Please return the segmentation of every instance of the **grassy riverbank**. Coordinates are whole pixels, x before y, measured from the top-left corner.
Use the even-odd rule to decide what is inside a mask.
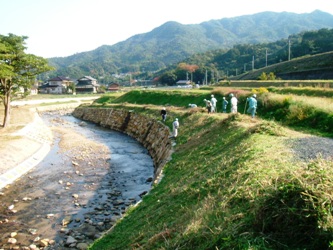
[[[155,91],[133,91],[109,102],[107,96],[95,105],[103,107],[112,106],[128,109],[139,112],[156,119],[160,119],[159,113],[161,106],[166,105],[169,112],[167,125],[171,126],[172,119],[178,117],[180,121],[179,136],[176,141],[175,151],[164,169],[164,176],[160,183],[154,186],[137,207],[133,207],[113,229],[101,239],[95,242],[91,249],[248,249],[327,249],[333,239],[332,234],[333,226],[331,209],[333,184],[330,180],[333,178],[333,162],[319,158],[309,162],[302,162],[293,155],[293,142],[299,138],[309,136],[302,133],[293,131],[274,122],[260,119],[252,119],[246,115],[216,114],[208,115],[203,108],[193,109],[184,108],[190,103],[202,104],[204,98],[209,99],[211,92],[194,92],[190,94],[178,91],[169,93],[168,98]],[[214,94],[221,100],[222,90],[214,90]],[[245,98],[249,92],[240,93],[239,99]]]

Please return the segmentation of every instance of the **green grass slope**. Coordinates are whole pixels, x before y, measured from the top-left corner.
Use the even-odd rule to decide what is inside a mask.
[[[139,205],[128,210],[126,216],[116,224],[112,230],[92,245],[89,249],[249,249],[328,249],[333,237],[332,205],[333,175],[333,162],[319,158],[309,162],[301,162],[292,155],[291,148],[294,140],[307,135],[287,129],[272,121],[267,121],[257,118],[253,120],[248,115],[215,114],[209,115],[200,109],[180,109],[176,107],[169,107],[169,119],[166,125],[171,126],[171,118],[178,116],[180,123],[179,136],[176,141],[175,152],[163,171],[164,176],[159,184],[155,184]],[[159,120],[159,106],[130,104],[133,100],[133,93],[128,95],[127,103],[100,105],[104,107],[108,105],[133,110]],[[150,92],[150,99],[153,103],[161,97]],[[176,106],[178,97],[174,96],[172,104]],[[121,97],[125,103],[127,93]],[[140,93],[143,101],[145,93]]]

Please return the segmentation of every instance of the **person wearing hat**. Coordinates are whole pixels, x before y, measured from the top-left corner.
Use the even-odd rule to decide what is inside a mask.
[[[223,113],[226,113],[227,112],[227,108],[228,102],[224,96],[223,98],[222,105],[222,109]]]
[[[212,111],[213,112],[217,112],[216,106],[217,102],[217,99],[213,96],[215,95],[211,95],[211,101],[210,99],[212,106],[211,112]]]
[[[188,106],[191,108],[197,108],[197,105],[195,104],[189,104]]]
[[[237,113],[237,108],[238,100],[231,92],[230,96],[231,98],[230,102],[231,100],[231,113]]]
[[[161,111],[162,121],[165,122],[167,115],[166,109],[164,106]]]
[[[247,113],[251,114],[251,117],[254,118],[256,113],[257,105],[256,94],[253,94],[251,97],[247,98],[247,100],[249,104],[249,108],[247,109]]]
[[[178,134],[178,130],[179,126],[178,118],[177,117],[173,123],[173,137],[176,138]]]

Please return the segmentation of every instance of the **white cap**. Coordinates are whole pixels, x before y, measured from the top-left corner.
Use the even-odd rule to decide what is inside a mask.
[[[211,95],[211,97],[214,97],[214,95]]]
[[[174,119],[177,121],[178,121],[178,118]]]
[[[253,94],[253,97],[256,97],[256,94]]]

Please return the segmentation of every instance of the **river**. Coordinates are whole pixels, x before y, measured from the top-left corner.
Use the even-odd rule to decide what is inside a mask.
[[[36,249],[66,249],[84,249],[104,232],[111,228],[127,209],[141,200],[142,196],[150,190],[154,171],[153,162],[146,149],[132,138],[119,132],[109,130],[90,123],[83,122],[68,114],[58,112],[46,112],[42,114],[42,119],[52,129],[54,136],[53,144],[49,153],[41,163],[9,187],[0,198],[0,249],[16,249],[12,247],[18,246],[22,249],[36,246]]]

